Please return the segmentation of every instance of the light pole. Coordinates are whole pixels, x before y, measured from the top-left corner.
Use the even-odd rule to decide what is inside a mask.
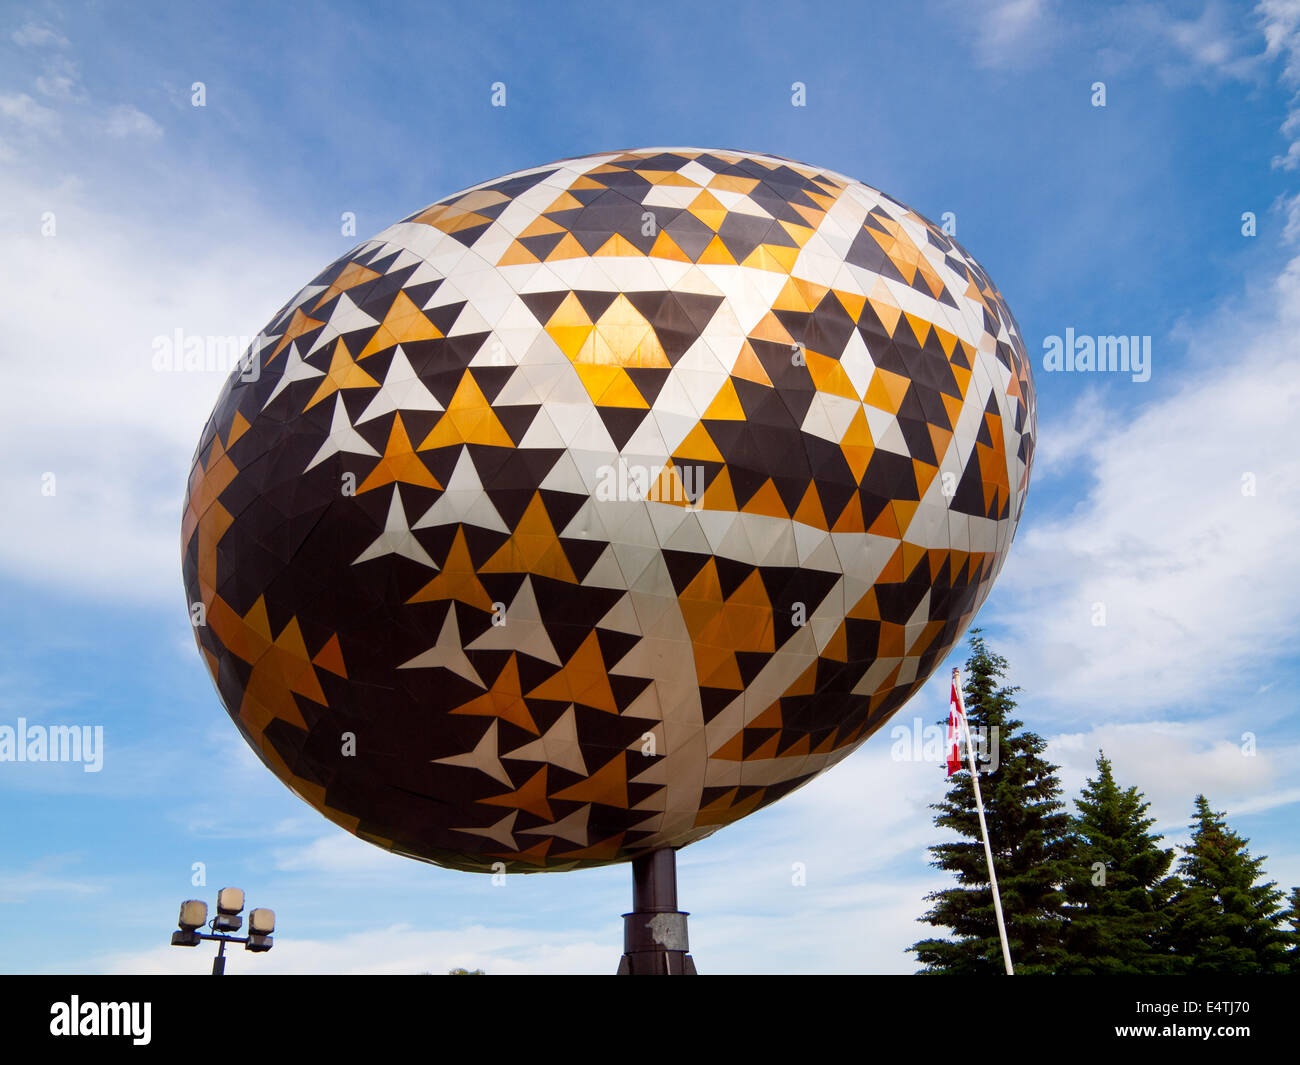
[[[200,900],[187,900],[181,904],[178,922],[179,930],[172,933],[171,945],[195,947],[203,940],[218,941],[220,945],[213,961],[212,975],[224,975],[226,958],[224,952],[227,943],[242,943],[247,951],[266,952],[272,948],[275,923],[274,911],[264,908],[253,909],[249,914],[249,933],[245,938],[230,934],[240,931],[244,906],[244,892],[238,888],[227,887],[219,890],[217,906],[218,912],[209,924],[207,917],[207,904]],[[213,934],[199,932],[205,925],[209,925]]]

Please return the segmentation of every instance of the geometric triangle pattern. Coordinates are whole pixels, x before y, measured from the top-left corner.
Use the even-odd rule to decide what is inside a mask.
[[[845,176],[773,156],[718,150],[654,148],[567,159],[479,184],[411,215],[337,259],[285,304],[254,342],[251,368],[230,376],[202,433],[190,475],[182,526],[183,574],[198,644],[232,720],[268,768],[330,820],[392,852],[462,870],[559,871],[628,860],[653,848],[684,846],[776,800],[849,755],[909,699],[963,634],[1005,560],[1025,502],[1036,434],[1034,383],[1019,329],[997,288],[963,247],[904,204]]]

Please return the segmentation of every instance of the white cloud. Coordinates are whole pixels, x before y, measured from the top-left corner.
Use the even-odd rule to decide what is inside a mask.
[[[1282,806],[1300,802],[1300,788],[1288,788],[1270,792],[1247,799],[1232,805],[1228,811],[1230,815],[1242,815],[1263,812]]]
[[[1300,262],[1298,258],[1280,275],[1264,323],[1250,326],[1245,315],[1210,319],[1193,338],[1190,354],[1182,361],[1153,352],[1154,376],[1177,363],[1182,381],[1172,392],[1100,422],[1088,420],[1096,400],[1090,396],[1062,417],[1039,420],[1044,441],[1059,432],[1070,441],[1077,461],[1071,468],[1058,459],[1048,476],[1076,484],[1079,503],[1071,513],[1025,525],[999,582],[1003,618],[1014,638],[1008,656],[1019,664],[1026,688],[1068,707],[1105,705],[1114,712],[1151,711],[1238,692],[1259,667],[1288,648],[1300,617],[1300,555],[1293,543],[1300,521],[1300,453],[1294,445],[1294,413],[1300,403],[1300,354],[1293,341],[1300,314]],[[1080,423],[1096,428],[1090,436],[1078,433]]]
[[[25,130],[49,133],[57,132],[59,126],[59,117],[57,112],[38,103],[26,93],[0,95],[0,118],[9,120]]]
[[[982,67],[1021,67],[1039,51],[1050,31],[1050,20],[1046,0],[1001,0],[997,3],[976,5],[973,10],[976,59]]]
[[[238,950],[228,955],[227,972],[233,974],[417,975],[422,973],[443,974],[454,968],[482,969],[493,975],[610,973],[617,966],[622,930],[607,929],[604,939],[594,939],[591,930],[546,932],[533,928],[486,927],[481,925],[433,930],[399,924],[346,934],[331,940],[295,938],[291,930],[279,928],[272,951],[257,955]],[[193,974],[210,972],[211,946],[189,950],[160,946],[146,950],[107,956],[99,961],[98,971],[113,974]]]
[[[36,87],[43,94],[61,100],[69,100],[75,98],[80,91],[79,80],[79,71],[76,63],[64,55],[53,55],[45,67],[45,72],[36,79]]]
[[[1282,238],[1285,243],[1292,244],[1300,242],[1300,192],[1288,198],[1284,197],[1280,199],[1278,205],[1285,215],[1285,220]]]
[[[1300,0],[1262,0],[1252,9],[1253,20],[1242,19],[1240,9],[1217,0],[1209,0],[1195,17],[1182,17],[1157,4],[1118,5],[1092,11],[1075,6],[1067,17],[1057,15],[1045,0],[1004,0],[975,6],[954,0],[952,7],[971,34],[977,64],[993,69],[1025,66],[1065,41],[1095,56],[1100,71],[1154,66],[1166,83],[1177,86],[1197,81],[1212,83],[1225,80],[1261,84],[1268,76],[1268,64],[1281,59],[1280,83],[1294,93],[1280,131],[1289,141],[1286,152],[1273,159],[1273,166],[1291,171],[1300,166]]]
[[[163,129],[153,118],[131,105],[118,105],[111,109],[107,117],[105,129],[110,136],[120,138],[137,137],[149,140],[154,140],[163,137]]]
[[[1292,139],[1286,153],[1273,159],[1274,167],[1289,170],[1300,168],[1300,0],[1261,0],[1255,11],[1265,38],[1267,59],[1283,59],[1281,82],[1295,92],[1287,117],[1281,128],[1281,133]]]
[[[59,33],[51,27],[29,22],[13,32],[10,38],[21,47],[65,47],[69,43],[66,37]]]
[[[1077,6],[1071,12],[1077,24],[1068,28],[1071,36],[1079,39],[1079,49],[1095,57],[1101,73],[1154,69],[1165,83],[1178,88],[1195,82],[1211,86],[1227,81],[1263,86],[1274,76],[1270,68],[1281,59],[1277,79],[1283,88],[1293,93],[1280,131],[1288,140],[1288,149],[1273,160],[1274,167],[1292,170],[1300,166],[1300,0],[1260,0],[1245,18],[1239,6],[1218,0],[1207,0],[1195,16],[1181,16],[1162,4],[1107,5],[1088,12]]]
[[[275,868],[282,871],[319,873],[329,875],[390,874],[397,859],[389,852],[349,834],[340,829],[327,836],[323,836],[301,845],[280,849],[275,852]]]
[[[6,535],[0,539],[0,571],[88,596],[182,606],[179,535],[181,507],[193,449],[226,375],[221,371],[160,373],[153,370],[153,340],[179,330],[202,337],[254,335],[296,288],[333,257],[334,233],[293,231],[241,202],[237,190],[215,194],[206,178],[192,177],[192,215],[178,228],[173,217],[152,217],[146,204],[130,217],[107,213],[96,204],[97,192],[55,165],[34,161],[30,174],[17,167],[0,170],[0,210],[14,220],[0,274],[6,297],[0,306],[0,362],[22,385],[0,392],[0,492],[6,500]],[[41,476],[55,473],[55,495],[41,495]],[[41,236],[42,217],[53,214],[56,236]],[[249,269],[249,246],[256,248],[256,269]]]
[[[1300,31],[1300,0],[1261,0],[1256,9],[1266,41],[1268,57],[1285,56],[1284,76],[1294,82],[1300,82],[1300,51],[1296,34]]]
[[[51,894],[85,896],[103,891],[102,885],[87,880],[57,875],[60,870],[76,862],[76,857],[72,855],[48,855],[36,861],[25,870],[15,873],[0,871],[0,904],[10,905],[25,903],[33,898]]]
[[[1189,73],[1207,74],[1232,80],[1250,80],[1258,76],[1263,56],[1253,50],[1248,28],[1238,24],[1237,13],[1211,0],[1196,18],[1178,18],[1152,6],[1141,8],[1138,14],[1139,21],[1145,23],[1157,38],[1174,49],[1173,66],[1166,66],[1166,74],[1180,81]]]
[[[724,897],[713,910],[693,892],[683,897],[682,906],[693,913],[688,931],[697,967],[705,974],[753,973],[806,974],[910,974],[918,969],[917,959],[906,949],[918,940],[943,933],[918,920],[929,907],[925,894],[952,885],[946,874],[843,877],[830,884],[817,879],[826,869],[811,866],[807,887],[792,887],[788,868],[781,870],[785,885],[764,895],[759,904],[742,907]],[[753,872],[744,868],[730,871],[730,883],[735,884]]]
[[[1292,765],[1300,755],[1300,746],[1275,741],[1268,735],[1257,737],[1253,749],[1242,741],[1243,728],[1226,719],[1194,721],[1101,722],[1088,731],[1055,735],[1049,741],[1048,757],[1060,766],[1060,776],[1066,795],[1077,795],[1086,778],[1095,776],[1097,751],[1103,750],[1114,766],[1115,777],[1122,788],[1135,784],[1151,804],[1151,814],[1171,838],[1185,837],[1195,794],[1205,794],[1216,809],[1226,809],[1230,818],[1257,813],[1300,800],[1300,789],[1284,787]]]
[[[1070,417],[1050,426],[1051,431],[1039,434],[1033,458],[1033,479],[1040,484],[1046,479],[1068,471],[1077,463],[1079,454],[1099,435],[1111,429],[1112,416],[1100,390],[1090,389],[1082,394],[1071,411]]]

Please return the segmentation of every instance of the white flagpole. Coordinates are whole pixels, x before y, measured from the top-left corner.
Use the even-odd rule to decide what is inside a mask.
[[[953,668],[953,685],[957,695],[960,714],[967,747],[969,766],[988,868],[995,912],[1000,938],[1006,974],[1013,975],[1012,963],[988,834],[973,747],[962,692],[959,669]]]

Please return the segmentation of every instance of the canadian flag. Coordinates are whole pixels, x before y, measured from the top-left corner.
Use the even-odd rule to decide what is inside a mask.
[[[954,669],[950,699],[950,710],[948,722],[948,736],[947,773],[949,777],[962,768],[960,749],[960,741],[964,711],[961,695],[958,686],[958,675]]]

